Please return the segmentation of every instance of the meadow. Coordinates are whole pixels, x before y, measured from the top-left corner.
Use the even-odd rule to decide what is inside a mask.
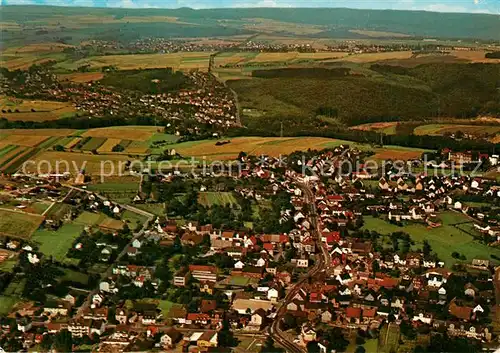
[[[78,260],[67,258],[66,255],[76,238],[79,237],[84,229],[84,226],[80,224],[65,224],[56,231],[42,230],[37,231],[33,236],[33,241],[39,244],[39,251],[43,253],[44,255],[53,257],[53,259],[62,263],[73,264],[77,264]]]
[[[55,120],[75,114],[76,110],[72,104],[68,102],[51,101],[41,100],[30,100],[4,96],[0,96],[0,109],[1,113],[0,117],[2,117],[12,121],[35,121],[39,122],[51,120]]]
[[[220,205],[227,205],[225,204],[233,205],[237,205],[237,202],[232,192],[199,192],[199,203],[205,206]]]
[[[487,246],[474,240],[472,236],[462,230],[465,223],[472,221],[464,215],[457,212],[449,211],[438,214],[442,226],[436,228],[428,229],[426,225],[410,222],[403,227],[399,227],[379,218],[368,217],[364,217],[364,224],[363,229],[376,231],[382,234],[389,234],[395,232],[407,232],[415,242],[417,248],[421,248],[424,240],[427,240],[438,257],[445,262],[445,267],[450,267],[458,261],[451,256],[452,252],[457,252],[466,256],[468,262],[475,258],[491,260],[490,255],[500,256],[500,249]],[[460,226],[455,225],[460,224]]]
[[[18,211],[13,211],[4,209],[0,209],[0,235],[7,236],[16,237],[14,238],[30,239],[34,232],[38,229],[44,218],[38,215],[29,214]]]

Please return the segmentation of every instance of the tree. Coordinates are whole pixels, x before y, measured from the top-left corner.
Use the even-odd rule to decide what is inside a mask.
[[[54,335],[54,341],[53,348],[58,352],[70,352],[72,351],[73,341],[72,335],[69,331],[65,329],[66,330],[61,330],[61,331]]]
[[[366,349],[362,346],[357,346],[357,349],[356,347],[355,353],[365,353],[366,351]]]
[[[54,151],[58,151],[60,152],[65,150],[64,146],[60,145],[55,145],[54,147],[53,145],[53,149]]]
[[[428,241],[426,240],[424,240],[423,245],[423,251],[424,257],[428,257],[431,254],[432,250],[432,249]]]

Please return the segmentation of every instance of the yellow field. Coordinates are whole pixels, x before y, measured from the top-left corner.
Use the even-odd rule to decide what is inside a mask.
[[[33,158],[35,165],[27,165],[27,172],[35,173],[39,167],[39,173],[55,173],[56,171],[59,173],[69,172],[72,176],[76,176],[80,169],[84,169],[87,175],[93,175],[108,174],[119,175],[120,168],[123,168],[128,156],[112,155],[101,156],[89,154],[65,152],[46,151]],[[57,170],[57,163],[59,163],[59,170]],[[69,167],[68,169],[66,163],[68,163]]]
[[[36,100],[29,100],[14,98],[15,97],[0,96],[0,104],[1,116],[13,121],[23,120],[28,121],[38,121],[55,120],[66,114],[76,112],[76,110],[71,103],[67,102]],[[15,112],[16,109],[20,112]]]
[[[210,160],[222,159],[221,160],[235,159],[241,151],[254,155],[259,155],[263,154],[277,157],[281,155],[289,154],[295,151],[311,149],[322,149],[341,144],[346,141],[316,137],[282,138],[275,138],[271,137],[267,138],[257,137],[240,137],[229,140],[232,142],[221,146],[215,146],[216,141],[212,140],[190,143],[192,142],[183,143],[173,146],[182,156],[202,158],[205,157]]]
[[[345,61],[357,63],[365,63],[379,61],[394,59],[410,59],[413,55],[411,51],[404,51],[400,52],[393,52],[371,53],[355,54],[343,57],[341,59],[337,59],[334,61]]]
[[[50,52],[62,52],[65,48],[72,47],[71,45],[53,42],[45,42],[47,43],[30,44],[25,46],[14,48],[9,48],[5,50],[5,54],[22,54],[33,53],[38,54]]]
[[[79,72],[81,73],[76,73],[60,75],[59,78],[62,80],[66,80],[78,83],[85,83],[93,81],[97,81],[103,78],[104,76],[105,75],[101,72]]]
[[[10,135],[29,136],[43,136],[48,137],[53,136],[57,136],[61,137],[73,135],[77,130],[71,129],[3,129],[5,130],[0,130],[0,134]],[[6,140],[1,140],[4,141]]]
[[[49,137],[47,136],[39,136],[19,135],[9,135],[2,139],[2,143],[6,144],[23,146],[28,147],[32,147],[36,146],[44,141]]]
[[[411,36],[407,34],[390,32],[378,31],[358,30],[349,30],[349,32],[364,35],[366,36],[379,38],[383,37],[402,38],[411,37]]]
[[[279,62],[288,61],[292,60],[296,58],[298,54],[298,52],[288,52],[286,53],[262,53],[258,54],[255,58],[249,61],[250,62],[259,62],[257,63],[266,62]]]
[[[78,137],[76,137],[74,138],[64,146],[64,148],[69,149],[73,148],[76,144],[82,140],[82,138]]]
[[[298,35],[302,35],[315,34],[324,31],[323,27],[316,25],[302,24],[272,20],[268,19],[260,18],[251,18],[246,20],[252,23],[244,24],[243,28],[254,31],[265,33],[286,32],[293,33]]]
[[[153,133],[161,132],[159,128],[151,126],[123,126],[119,127],[112,127],[91,129],[82,134],[83,137],[91,137],[114,138],[119,137],[124,140],[141,141],[145,141],[152,137]]]
[[[120,143],[122,139],[108,138],[105,143],[98,148],[97,151],[100,153],[105,153],[112,152],[113,147]]]
[[[51,58],[45,57],[45,58],[34,55],[18,56],[10,56],[4,55],[0,61],[0,67],[4,67],[10,70],[14,70],[19,69],[24,70],[35,64],[42,64],[52,60]]]
[[[185,52],[183,53],[161,54],[143,54],[119,55],[97,56],[84,59],[69,63],[61,63],[59,66],[72,69],[84,65],[89,65],[93,68],[101,68],[105,66],[114,65],[122,70],[160,68],[171,67],[175,69],[187,68],[208,68],[208,60],[211,52]]]

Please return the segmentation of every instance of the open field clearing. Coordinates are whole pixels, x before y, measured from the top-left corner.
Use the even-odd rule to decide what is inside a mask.
[[[124,153],[135,154],[145,154],[149,152],[149,145],[150,144],[145,141],[132,141],[125,149]]]
[[[220,205],[224,205],[228,204],[233,205],[238,204],[232,192],[199,192],[199,203],[205,206]]]
[[[44,136],[40,135],[39,136],[21,135],[9,135],[2,140],[1,143],[16,145],[28,147],[34,147],[40,144],[44,141],[48,139],[48,136]]]
[[[81,150],[87,151],[91,151],[96,150],[103,144],[105,143],[106,139],[107,138],[99,137],[93,137],[81,147]]]
[[[99,69],[105,66],[113,65],[122,70],[164,68],[171,67],[176,70],[184,68],[208,68],[208,62],[211,52],[183,52],[185,53],[161,54],[140,54],[120,55],[98,56],[87,58],[72,62],[68,61],[56,64],[56,67],[60,67],[65,69],[74,70],[83,65],[90,65],[90,68]],[[189,67],[188,60],[192,60],[193,67]]]
[[[67,149],[71,149],[77,145],[82,139],[81,137],[75,137],[73,138],[69,138],[69,139],[63,146]]]
[[[441,135],[455,133],[459,131],[470,134],[475,135],[492,135],[500,132],[500,126],[476,125],[445,124],[429,124],[427,125],[422,125],[415,128],[414,133],[416,135]]]
[[[31,44],[20,47],[10,48],[5,50],[5,54],[20,54],[33,53],[37,54],[51,52],[62,52],[66,48],[72,47],[73,46],[61,43],[53,42],[48,42],[44,43]]]
[[[41,216],[24,213],[17,211],[13,211],[2,209],[0,209],[0,235],[9,236],[25,239],[30,239],[32,235],[38,228],[42,222],[44,218]]]
[[[286,137],[282,138],[272,137],[239,137],[228,140],[231,142],[220,146],[216,146],[216,140],[207,140],[187,142],[167,146],[173,148],[184,157],[193,157],[201,159],[205,157],[209,160],[226,160],[235,159],[241,151],[253,155],[267,155],[277,157],[281,155],[286,155],[296,151],[304,151],[310,149],[315,149],[319,150],[329,148],[333,148],[343,144],[350,145],[365,150],[374,150],[376,153],[376,158],[384,158],[391,155],[393,159],[411,159],[419,157],[425,150],[390,146],[373,149],[370,145],[364,144],[359,144],[349,141],[328,138],[314,137]]]
[[[75,113],[76,110],[71,103],[67,102],[36,100],[28,100],[11,97],[2,96],[0,99],[0,104],[1,116],[12,121],[18,121],[22,120],[27,121],[40,121],[55,120]]]
[[[359,30],[349,30],[349,32],[377,38],[387,37],[394,38],[404,38],[411,37],[411,36],[407,34],[390,32],[379,31]]]
[[[491,260],[490,255],[492,254],[500,256],[500,249],[488,246],[480,243],[474,240],[473,236],[463,231],[463,223],[472,222],[469,218],[461,213],[449,211],[437,215],[443,225],[437,228],[428,229],[426,225],[410,222],[403,227],[399,227],[379,218],[368,217],[364,217],[364,224],[363,229],[376,231],[382,234],[388,234],[402,231],[408,233],[416,243],[416,248],[421,248],[424,240],[428,241],[432,248],[433,252],[437,253],[438,257],[445,262],[445,266],[449,268],[458,261],[450,255],[455,251],[466,256],[467,260],[470,261],[475,258]],[[460,230],[456,225],[460,224]]]
[[[376,123],[369,123],[350,127],[350,129],[364,131],[378,131],[378,132],[390,135],[396,133],[396,127],[398,124],[398,122],[380,122]]]
[[[22,166],[24,162],[33,157],[39,152],[39,149],[30,148],[23,151],[19,154],[7,161],[6,161],[1,165],[0,170],[1,170],[6,173],[11,174],[9,173],[14,173]]]
[[[101,228],[106,231],[113,231],[113,232],[122,230],[123,228],[125,223],[123,221],[114,219],[112,218],[107,217],[101,221],[98,225]],[[130,228],[135,229],[135,226]]]
[[[92,184],[88,186],[88,190],[92,191],[97,192],[107,197],[116,202],[125,203],[129,203],[133,198],[138,193],[139,187],[140,178],[133,176],[128,177],[112,178],[106,179],[106,182],[101,184]]]
[[[5,152],[0,154],[0,166],[3,165],[14,158],[22,153],[26,150],[26,148],[18,146],[14,146],[16,147],[12,149],[11,146],[7,146],[8,148]]]
[[[113,147],[121,143],[121,139],[110,138],[108,139],[96,150],[100,153],[107,153],[112,152]]]
[[[118,155],[108,155],[104,156],[80,153],[46,151],[39,154],[33,159],[34,165],[27,165],[26,172],[36,173],[37,165],[40,173],[61,173],[68,172],[75,177],[81,169],[85,170],[86,174],[96,176],[101,174],[118,175],[120,171],[119,169],[124,167],[127,157]],[[56,169],[59,164],[59,170]]]
[[[424,151],[424,150],[400,149],[401,148],[393,149],[388,147],[384,148],[376,149],[376,154],[369,158],[376,160],[390,160],[388,159],[397,160],[404,160],[419,159]]]
[[[243,28],[254,31],[265,33],[285,32],[294,34],[299,35],[310,35],[319,33],[323,31],[324,27],[317,25],[305,24],[301,24],[274,20],[262,18],[248,18],[243,25]]]
[[[39,249],[45,256],[52,256],[57,261],[70,264],[79,261],[72,259],[66,258],[66,254],[76,238],[82,233],[84,226],[75,224],[65,224],[56,231],[40,230],[33,235],[33,240],[41,245]]]
[[[37,136],[44,136],[48,137],[53,136],[70,136],[74,134],[77,130],[71,129],[5,129],[0,131],[2,135]]]
[[[104,76],[105,75],[101,72],[81,72],[77,73],[73,73],[69,74],[59,75],[59,77],[62,81],[66,80],[77,83],[85,83],[93,81],[97,81],[103,78]]]
[[[7,296],[5,295],[0,295],[0,315],[6,315],[10,313],[13,308],[19,300],[19,298]]]
[[[235,159],[241,151],[251,154],[256,155],[264,154],[272,156],[277,156],[291,153],[297,151],[310,149],[322,149],[337,146],[344,143],[350,144],[346,141],[324,138],[315,137],[283,138],[276,138],[272,137],[268,138],[256,137],[238,137],[230,140],[230,143],[219,146],[215,146],[216,140],[207,140],[181,143],[170,146],[183,156],[192,157],[201,157],[205,156],[209,159]]]
[[[112,127],[91,129],[85,132],[80,136],[85,137],[92,137],[111,138],[115,138],[119,137],[124,140],[140,141],[144,141],[148,140],[156,133],[161,132],[161,128],[150,126],[123,126],[119,127]]]
[[[339,59],[335,59],[335,61],[345,61],[357,63],[367,63],[392,59],[399,59],[397,60],[406,59],[410,59],[413,55],[411,51],[402,51],[398,52],[396,51],[394,52],[368,53],[356,54],[346,56]]]
[[[51,53],[48,55],[41,56],[33,54],[23,54],[20,56],[12,56],[4,55],[0,60],[0,67],[4,67],[10,70],[18,70],[16,69],[25,70],[35,64],[40,65],[48,62],[54,60],[63,60],[65,57],[65,55],[61,53]]]

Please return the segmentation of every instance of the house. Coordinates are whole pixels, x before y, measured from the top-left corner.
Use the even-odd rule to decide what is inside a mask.
[[[246,299],[239,298],[235,299],[232,305],[232,308],[242,315],[248,313],[253,313],[259,309],[263,309],[266,312],[270,311],[273,308],[274,304],[268,300]]]
[[[264,323],[267,316],[267,315],[266,311],[260,308],[259,308],[252,314],[251,319],[249,324],[253,326],[256,326],[261,327]]]
[[[218,277],[217,274],[217,268],[213,266],[197,265],[189,265],[189,270],[191,273],[192,277],[200,281],[205,281],[216,282]]]
[[[203,313],[209,313],[213,311],[217,308],[217,304],[215,300],[205,300],[205,299],[201,301],[200,306],[200,312]]]
[[[182,338],[182,334],[178,331],[173,328],[169,328],[161,337],[160,342],[162,347],[166,349],[173,348]]]
[[[198,348],[199,347],[203,347],[207,348],[212,347],[217,347],[218,345],[218,333],[215,331],[205,331],[207,332],[203,332],[196,340]]]

